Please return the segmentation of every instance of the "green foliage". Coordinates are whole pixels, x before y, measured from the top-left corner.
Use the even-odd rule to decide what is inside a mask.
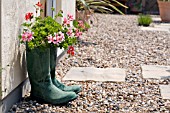
[[[76,0],[76,8],[79,10],[86,9],[90,8],[89,7],[86,2],[85,0]]]
[[[152,23],[152,19],[150,15],[144,15],[140,14],[138,18],[138,25],[148,26]]]
[[[55,16],[55,18],[49,16],[45,17],[42,18],[41,16],[35,17],[34,17],[33,13],[26,13],[25,18],[26,20],[27,21],[22,24],[23,28],[22,33],[18,38],[19,38],[21,43],[23,43],[27,45],[28,49],[40,48],[42,49],[47,48],[52,46],[66,49],[74,44],[76,44],[77,40],[82,34],[82,32],[89,28],[88,24],[86,23],[85,25],[82,21],[76,22],[78,21],[73,20],[73,15],[69,14],[67,16],[64,20],[62,24],[59,23],[55,20],[59,17],[63,17],[62,12],[63,14],[63,11],[59,11]],[[37,16],[37,12],[42,10],[41,7],[41,3],[39,3],[37,7],[37,3],[34,7],[36,8],[36,14]],[[55,11],[54,7],[50,9],[53,11]],[[73,27],[71,24],[72,20],[73,22]]]
[[[34,33],[33,36],[37,38],[34,38],[34,40],[28,44],[28,47],[32,49],[35,47],[41,46],[45,47],[49,45],[46,43],[47,37],[48,35],[56,33],[62,30],[62,26],[51,17],[45,17],[44,19],[40,18],[37,18],[37,20],[31,28],[30,30]]]
[[[74,20],[73,22],[73,26],[76,28],[78,28],[78,21]]]
[[[87,22],[84,23],[87,30],[88,28],[89,30],[90,26]]]
[[[50,9],[53,11],[55,11],[55,8],[53,7]]]
[[[92,9],[92,10],[104,13],[113,13],[115,11],[119,12],[120,14],[124,14],[123,12],[119,10],[116,6],[113,5],[113,3],[115,3],[122,7],[127,8],[129,8],[118,1],[116,0],[76,0],[76,5],[78,6],[76,6],[78,10],[88,9]]]

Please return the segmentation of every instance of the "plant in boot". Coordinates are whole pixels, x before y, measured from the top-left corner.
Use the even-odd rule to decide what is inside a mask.
[[[73,15],[69,14],[64,19],[62,24],[58,24],[60,23],[56,22],[56,18],[63,17],[62,16],[62,11],[60,11],[55,17],[55,18],[53,18],[49,16],[43,18],[40,16],[34,16],[35,15],[31,12],[26,13],[25,17],[26,23],[25,21],[22,25],[23,27],[23,31],[21,35],[19,35],[19,40],[20,38],[21,43],[27,43],[29,49],[40,48],[47,48],[51,46],[67,49],[68,47],[73,45],[77,43],[78,38],[80,38],[82,34],[82,32],[86,31],[89,27],[89,25],[84,24],[82,21],[79,22],[73,19]],[[36,11],[36,15],[38,14],[38,11],[43,11],[41,4],[42,3],[38,3],[35,5]],[[51,9],[54,11],[54,8]],[[73,25],[70,24],[73,23]]]
[[[78,86],[66,86],[57,81],[55,77],[55,72],[56,54],[54,51],[56,47],[58,47],[66,49],[73,45],[77,43],[78,38],[80,38],[82,34],[86,29],[86,27],[83,23],[80,27],[80,23],[74,20],[72,15],[68,14],[64,19],[62,24],[57,23],[55,18],[62,17],[62,11],[61,11],[53,18],[49,16],[43,18],[39,16],[35,16],[34,13],[30,12],[26,13],[25,17],[26,23],[25,21],[22,25],[23,27],[22,34],[19,36],[20,42],[26,44],[26,52],[27,68],[30,81],[31,85],[31,97],[35,98],[37,100],[48,103],[55,104],[61,104],[66,103],[73,100],[77,98],[77,97],[76,93],[80,91],[80,87]],[[38,11],[43,11],[42,6],[43,5],[39,2],[34,6],[36,9],[36,15],[38,15]],[[71,23],[75,23],[72,26]],[[54,10],[54,8],[51,9]]]
[[[144,15],[140,14],[138,18],[138,25],[149,26],[151,23],[152,22],[152,18],[148,15]]]

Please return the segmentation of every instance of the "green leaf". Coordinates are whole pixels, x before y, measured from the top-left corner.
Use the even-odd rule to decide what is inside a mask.
[[[77,28],[78,28],[78,21],[74,20],[73,22],[73,26]]]
[[[45,10],[41,9],[40,8],[40,12],[43,12]]]
[[[55,11],[55,8],[53,7],[50,9],[53,11]]]
[[[32,23],[28,23],[24,22],[22,25],[22,26],[29,27],[33,24]]]
[[[57,15],[59,17],[63,17],[63,12],[64,11],[60,10]]]
[[[21,35],[18,36],[20,40],[22,37]]]
[[[84,6],[84,7],[88,9],[90,7],[86,4],[88,3],[84,0],[77,0],[80,1]]]

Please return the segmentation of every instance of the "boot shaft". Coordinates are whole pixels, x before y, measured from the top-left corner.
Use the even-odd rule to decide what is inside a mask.
[[[30,80],[31,81],[35,81],[39,82],[44,81],[49,81],[50,79],[50,50],[49,48],[45,49],[42,49],[36,48],[32,50],[27,50],[26,53],[27,67],[28,73]]]
[[[56,64],[56,60],[57,54],[56,47],[51,46],[50,49],[50,69],[51,77],[54,78],[55,78],[55,72]]]

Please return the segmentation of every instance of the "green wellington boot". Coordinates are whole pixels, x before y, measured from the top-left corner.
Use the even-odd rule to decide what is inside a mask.
[[[52,82],[50,74],[50,49],[48,48],[43,50],[41,49],[36,48],[32,50],[27,50],[26,52],[27,58],[26,56],[27,62],[27,68],[30,81],[31,87],[31,97],[37,100],[38,101],[53,104],[64,104],[77,98],[77,96],[75,92],[67,92],[63,91],[55,86]]]
[[[81,87],[77,85],[75,85],[67,86],[58,81],[55,76],[55,72],[56,62],[56,58],[57,52],[56,51],[56,47],[50,47],[50,67],[51,71],[49,72],[51,72],[51,76],[53,84],[60,89],[64,91],[69,91],[67,92],[72,91],[76,92],[74,93],[79,93],[81,91]]]

